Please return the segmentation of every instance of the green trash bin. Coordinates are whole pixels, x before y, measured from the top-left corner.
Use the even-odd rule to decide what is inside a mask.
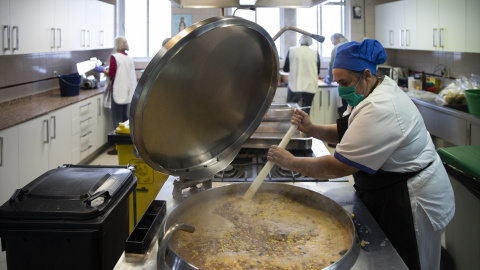
[[[470,145],[445,148],[439,148],[437,151],[441,158],[447,171],[454,191],[456,208],[455,216],[448,225],[445,232],[445,239],[446,249],[453,259],[457,270],[461,270],[480,269],[480,175],[480,145]]]

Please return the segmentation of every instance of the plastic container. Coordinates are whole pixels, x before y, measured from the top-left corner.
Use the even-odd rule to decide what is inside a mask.
[[[454,193],[456,211],[453,218],[446,228],[445,233],[445,241],[446,249],[453,259],[457,269],[480,269],[480,247],[478,244],[480,241],[480,170],[479,166],[480,154],[480,145],[470,145],[466,146],[461,146],[445,148],[439,148],[438,153],[444,163],[452,185]]]
[[[64,166],[48,171],[14,193],[10,199],[0,207],[0,236],[2,240],[2,249],[6,249],[7,268],[11,270],[48,269],[113,269],[125,249],[125,242],[129,234],[128,230],[129,196],[135,189],[136,181],[131,169],[124,166],[86,166],[64,165]]]
[[[129,121],[127,120],[126,122],[122,123],[113,131],[108,134],[108,141],[116,144],[116,148],[118,152],[118,165],[136,165],[137,188],[136,199],[136,204],[137,214],[134,220],[133,207],[133,197],[130,195],[130,220],[129,224],[130,232],[132,232],[135,226],[135,221],[139,220],[148,208],[151,202],[155,199],[164,183],[168,179],[168,175],[156,171],[144,162],[140,157],[136,156],[133,144],[130,136]]]
[[[480,117],[480,89],[469,89],[471,90],[467,90],[463,91],[465,92],[469,113],[478,117]]]
[[[157,233],[160,227],[160,225],[164,219],[166,214],[166,201],[160,200],[154,200],[149,206],[129,237],[127,239],[125,249],[125,253],[129,253],[144,254],[147,250],[153,238]]]
[[[68,75],[62,75],[58,76],[59,80],[59,84],[60,88],[61,96],[75,96],[79,95],[79,92],[81,84],[81,79],[82,81],[81,75],[77,74],[70,74]]]

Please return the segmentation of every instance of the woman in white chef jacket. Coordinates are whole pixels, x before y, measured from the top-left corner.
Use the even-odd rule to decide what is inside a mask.
[[[419,112],[407,95],[387,76],[380,78],[376,76],[376,65],[384,63],[386,59],[385,50],[377,40],[368,39],[361,42],[349,42],[339,47],[333,67],[334,80],[339,84],[339,95],[347,101],[349,105],[343,117],[332,125],[314,125],[307,114],[300,110],[296,110],[292,118],[292,124],[298,125],[298,129],[308,135],[330,143],[338,143],[334,155],[311,158],[295,157],[286,150],[273,146],[269,150],[268,159],[282,167],[294,170],[306,175],[320,179],[337,178],[353,174],[356,192],[367,207],[399,254],[410,269],[440,269],[441,236],[446,226],[453,217],[455,210],[453,191],[445,170]]]

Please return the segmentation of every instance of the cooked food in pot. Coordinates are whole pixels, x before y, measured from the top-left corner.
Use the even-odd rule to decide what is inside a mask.
[[[178,222],[182,222],[193,225],[196,229],[194,233],[179,232],[174,235],[170,241],[171,248],[184,260],[202,269],[322,269],[338,261],[348,250],[352,242],[353,234],[337,220],[329,214],[320,210],[305,205],[279,194],[269,193],[258,193],[253,200],[243,200],[243,194],[231,195],[203,202],[185,212],[178,218]]]

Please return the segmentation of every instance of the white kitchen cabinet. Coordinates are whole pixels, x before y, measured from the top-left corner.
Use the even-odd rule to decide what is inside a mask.
[[[71,156],[70,152],[65,150],[71,148],[71,137],[70,133],[71,117],[71,112],[70,107],[65,107],[43,116],[18,125],[19,131],[19,180],[20,186],[24,186],[42,174],[49,170],[65,164],[71,163]]]
[[[72,156],[72,163],[76,164],[90,155],[95,150],[94,145],[94,135],[96,122],[97,118],[95,114],[96,114],[96,101],[93,99],[96,97],[93,97],[72,105],[72,116],[71,120],[72,124],[71,128],[72,144],[71,150]]]
[[[456,52],[462,52],[466,51],[466,47],[465,43],[466,39],[466,0],[450,1],[452,0],[423,0],[417,2],[417,27],[418,25],[417,37],[418,41],[417,48],[421,50],[458,51]]]
[[[103,146],[108,140],[108,133],[112,131],[110,128],[111,126],[109,123],[111,122],[110,117],[110,111],[103,106],[104,96],[102,93],[102,95],[98,95],[93,98],[95,106],[95,118],[96,118],[94,130],[93,143],[93,149],[95,150]]]
[[[69,9],[68,13],[69,19],[68,27],[69,37],[69,42],[70,50],[87,50],[105,48],[113,48],[114,28],[114,15],[115,10],[113,5],[95,0],[69,0]]]
[[[114,5],[96,0],[0,0],[0,25],[2,29],[1,39],[2,47],[2,53],[6,55],[75,50],[86,50],[104,48],[113,48],[115,11]]]
[[[100,2],[100,27],[98,35],[99,37],[99,48],[114,48],[115,30],[115,6],[104,2]]]
[[[416,4],[417,0],[407,0],[403,1],[399,1],[382,4],[375,7],[375,20],[376,24],[375,33],[375,37],[385,48],[402,49],[412,49],[416,47]]]
[[[310,116],[313,123],[318,124],[335,124],[338,117],[338,104],[337,106],[338,98],[338,91],[337,87],[319,87],[312,103],[312,107],[310,112]]]
[[[16,189],[20,188],[20,184],[18,182],[19,165],[18,160],[19,160],[18,153],[18,125],[10,128],[0,131],[0,204],[2,204],[8,200]]]
[[[9,23],[4,25],[3,27],[7,26],[8,29],[3,28],[5,32],[10,30],[10,50],[6,50],[4,54],[20,54],[40,52],[38,45],[38,40],[40,36],[38,26],[40,2],[36,0],[13,0],[9,2],[9,8],[10,18]]]
[[[40,16],[38,24],[39,28],[40,36],[38,45],[41,52],[45,52],[64,51],[68,49],[68,1],[62,0],[41,0],[40,3],[41,3],[39,12]]]
[[[87,25],[86,24],[88,15],[87,4],[87,0],[69,0],[69,10],[68,14],[69,18],[68,30],[68,37],[70,50],[74,51],[77,50],[85,50],[89,48],[91,43],[91,29],[87,29]]]
[[[466,43],[465,41],[466,48],[466,52],[480,53],[480,18],[479,14],[480,8],[480,0],[466,0]]]
[[[0,37],[2,46],[1,54],[11,54],[12,50],[11,49],[11,42],[10,37],[11,39],[10,12],[10,1],[8,0],[0,0],[0,27],[2,27],[2,33]]]
[[[393,24],[393,20],[392,15],[393,12],[392,7],[392,3],[388,3],[384,4],[378,5],[375,8],[375,23],[376,21],[375,30],[375,38],[386,48],[393,48],[394,44]]]

